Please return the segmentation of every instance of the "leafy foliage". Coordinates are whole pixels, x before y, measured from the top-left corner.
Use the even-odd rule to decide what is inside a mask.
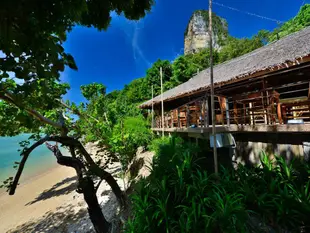
[[[122,121],[117,124],[113,129],[112,134],[108,142],[112,152],[117,153],[119,156],[122,164],[125,169],[130,162],[131,162],[134,157],[138,147],[147,145],[151,138],[151,131],[146,122],[142,117],[127,117]]]
[[[292,19],[286,22],[281,26],[279,27],[273,32],[269,35],[269,41],[274,41],[278,39],[288,35],[295,32],[299,31],[304,28],[308,26],[310,26],[310,4],[304,4],[306,5],[302,6],[298,14]]]
[[[221,63],[232,59],[248,53],[254,50],[263,46],[263,39],[262,39],[257,36],[252,37],[254,38],[249,39],[247,38],[239,39],[231,37],[228,40],[225,46],[220,50],[219,55],[219,63]]]
[[[132,196],[134,213],[127,225],[126,232],[226,232],[282,232],[287,231],[296,232],[303,228],[308,230],[310,226],[307,220],[310,209],[310,166],[297,160],[287,165],[284,159],[280,158],[275,161],[270,160],[266,154],[262,158],[262,167],[248,168],[241,166],[236,170],[223,169],[218,176],[206,173],[204,163],[205,157],[200,155],[195,145],[185,143],[180,139],[172,138],[168,144],[165,139],[161,145],[157,143],[156,156],[153,162],[152,173],[147,179],[141,181],[137,193]]]
[[[106,87],[102,84],[94,83],[92,84],[87,85],[83,85],[79,88],[81,88],[82,95],[88,100],[90,100],[94,98],[98,98],[101,95],[105,95],[106,91]]]
[[[126,18],[135,20],[145,16],[154,2],[152,0],[130,1],[108,0],[110,1],[93,0],[87,1],[83,0],[61,1],[52,0],[47,2],[36,0],[23,4],[18,0],[1,1],[0,6],[0,49],[1,53],[0,62],[0,98],[6,102],[1,104],[1,136],[8,135],[12,136],[25,131],[40,131],[47,121],[38,120],[34,121],[29,115],[31,109],[43,116],[47,115],[55,118],[51,120],[58,120],[59,114],[57,113],[62,107],[58,102],[67,91],[70,85],[61,83],[60,74],[66,66],[77,71],[77,66],[72,55],[66,53],[63,47],[63,43],[66,39],[66,34],[76,25],[94,27],[100,30],[107,29],[111,21],[110,12],[114,11],[118,14],[123,14]]]

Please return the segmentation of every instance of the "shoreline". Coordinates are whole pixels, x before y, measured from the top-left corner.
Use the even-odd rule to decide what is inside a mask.
[[[28,178],[19,184],[15,194],[11,196],[5,192],[0,194],[0,232],[13,232],[16,227],[21,229],[14,232],[34,232],[27,227],[24,230],[23,225],[30,223],[36,223],[46,214],[50,212],[56,212],[58,209],[67,204],[71,204],[78,205],[75,202],[74,198],[76,186],[75,182],[76,180],[76,175],[74,169],[57,165]]]
[[[44,175],[42,174],[48,173],[52,170],[60,166],[56,161],[56,157],[50,157],[42,160],[35,164],[30,163],[26,163],[19,181],[19,185],[17,186],[16,190],[26,184],[33,181],[35,179],[39,176]],[[6,193],[6,189],[2,188],[0,188],[0,196]],[[4,177],[0,180],[1,184],[6,178],[10,177],[9,173],[4,179]],[[17,170],[15,169],[11,176],[15,177]],[[66,156],[69,152],[66,151],[62,153]]]
[[[32,174],[27,175],[23,176],[23,175],[20,177],[19,184],[16,189],[16,192],[18,192],[18,189],[25,186],[26,185],[30,183],[34,182],[41,177],[51,172],[59,167],[60,167],[60,165],[57,164],[53,165],[44,170],[42,168],[40,172],[38,169],[38,171]],[[9,195],[7,191],[4,189],[0,189],[0,197],[3,195]],[[16,173],[15,173],[13,177],[15,177]]]

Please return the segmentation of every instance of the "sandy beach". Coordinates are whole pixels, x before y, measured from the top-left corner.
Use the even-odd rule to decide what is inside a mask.
[[[57,164],[51,168],[21,182],[17,188],[15,195],[9,197],[8,193],[0,193],[0,233],[43,233],[89,233],[94,232],[93,227],[88,215],[87,207],[82,195],[76,192],[76,175],[74,169],[62,166]],[[110,222],[114,221],[119,210],[119,206],[115,196],[106,182],[102,182],[97,192],[97,196],[106,220]],[[119,162],[109,163],[106,170],[114,176],[121,189],[124,190],[125,181],[116,175],[121,171],[121,165]],[[104,157],[105,151],[100,150],[93,144],[88,144],[86,148],[94,156],[95,162]],[[139,158],[144,156],[141,152]]]
[[[80,233],[93,232],[91,223],[88,217],[87,208],[82,196],[75,191],[76,187],[76,180],[75,171],[70,168],[57,165],[56,166],[21,183],[17,189],[15,195],[10,196],[6,193],[0,193],[0,233],[10,232],[11,233],[28,233],[26,232],[37,233],[41,232],[50,233]],[[109,186],[104,181],[97,192],[98,200],[102,207],[105,217],[109,221],[114,217],[118,209],[118,205],[116,199]],[[113,174],[119,172],[120,167],[120,163],[115,163],[107,170]],[[118,184],[123,188],[123,180],[117,179]]]
[[[0,232],[7,232],[23,224],[31,222],[35,223],[38,220],[47,212],[54,212],[68,202],[75,204],[73,198],[75,187],[75,171],[69,168],[60,166],[56,166],[47,171],[31,178],[30,178],[19,185],[14,196],[10,196],[6,193],[0,194]]]

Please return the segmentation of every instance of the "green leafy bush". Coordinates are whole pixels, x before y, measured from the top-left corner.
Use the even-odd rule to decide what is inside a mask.
[[[162,146],[165,146],[169,144],[170,142],[170,138],[168,137],[161,137],[153,139],[148,147],[148,148],[150,151],[154,151],[156,155],[157,154],[159,153]]]
[[[226,232],[284,232],[284,230],[292,232],[300,232],[301,227],[309,228],[308,218],[310,211],[310,171],[308,166],[298,161],[294,161],[288,165],[282,158],[273,161],[269,159],[267,155],[263,155],[261,167],[249,168],[242,166],[235,170],[222,169],[218,176],[207,173],[204,165],[207,159],[200,155],[199,150],[196,146],[178,139],[173,138],[167,143],[167,139],[156,140],[152,143],[156,150],[151,175],[146,179],[142,180],[136,194],[132,195],[133,205],[133,215],[127,224],[125,232]]]
[[[126,167],[130,163],[134,156],[138,147],[142,146],[146,146],[151,139],[152,133],[150,129],[147,124],[146,120],[142,117],[128,117],[118,123],[113,129],[111,137],[109,139],[110,150],[115,153],[119,154],[120,159],[123,166]]]

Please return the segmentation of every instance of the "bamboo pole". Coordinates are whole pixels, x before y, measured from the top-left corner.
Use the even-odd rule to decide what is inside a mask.
[[[162,109],[161,107],[162,111],[162,137],[164,137],[164,110],[163,95],[163,76],[162,67],[160,67],[160,72],[161,88],[161,105]]]
[[[213,32],[212,27],[212,0],[209,0],[209,33],[210,41],[209,39],[210,47],[210,70],[211,90],[211,102],[212,122],[212,128],[213,144],[213,148],[214,164],[215,174],[218,174],[218,161],[216,143],[216,136],[215,121],[216,119],[215,114],[215,110],[214,93],[214,89],[213,70],[213,47],[212,36]]]

